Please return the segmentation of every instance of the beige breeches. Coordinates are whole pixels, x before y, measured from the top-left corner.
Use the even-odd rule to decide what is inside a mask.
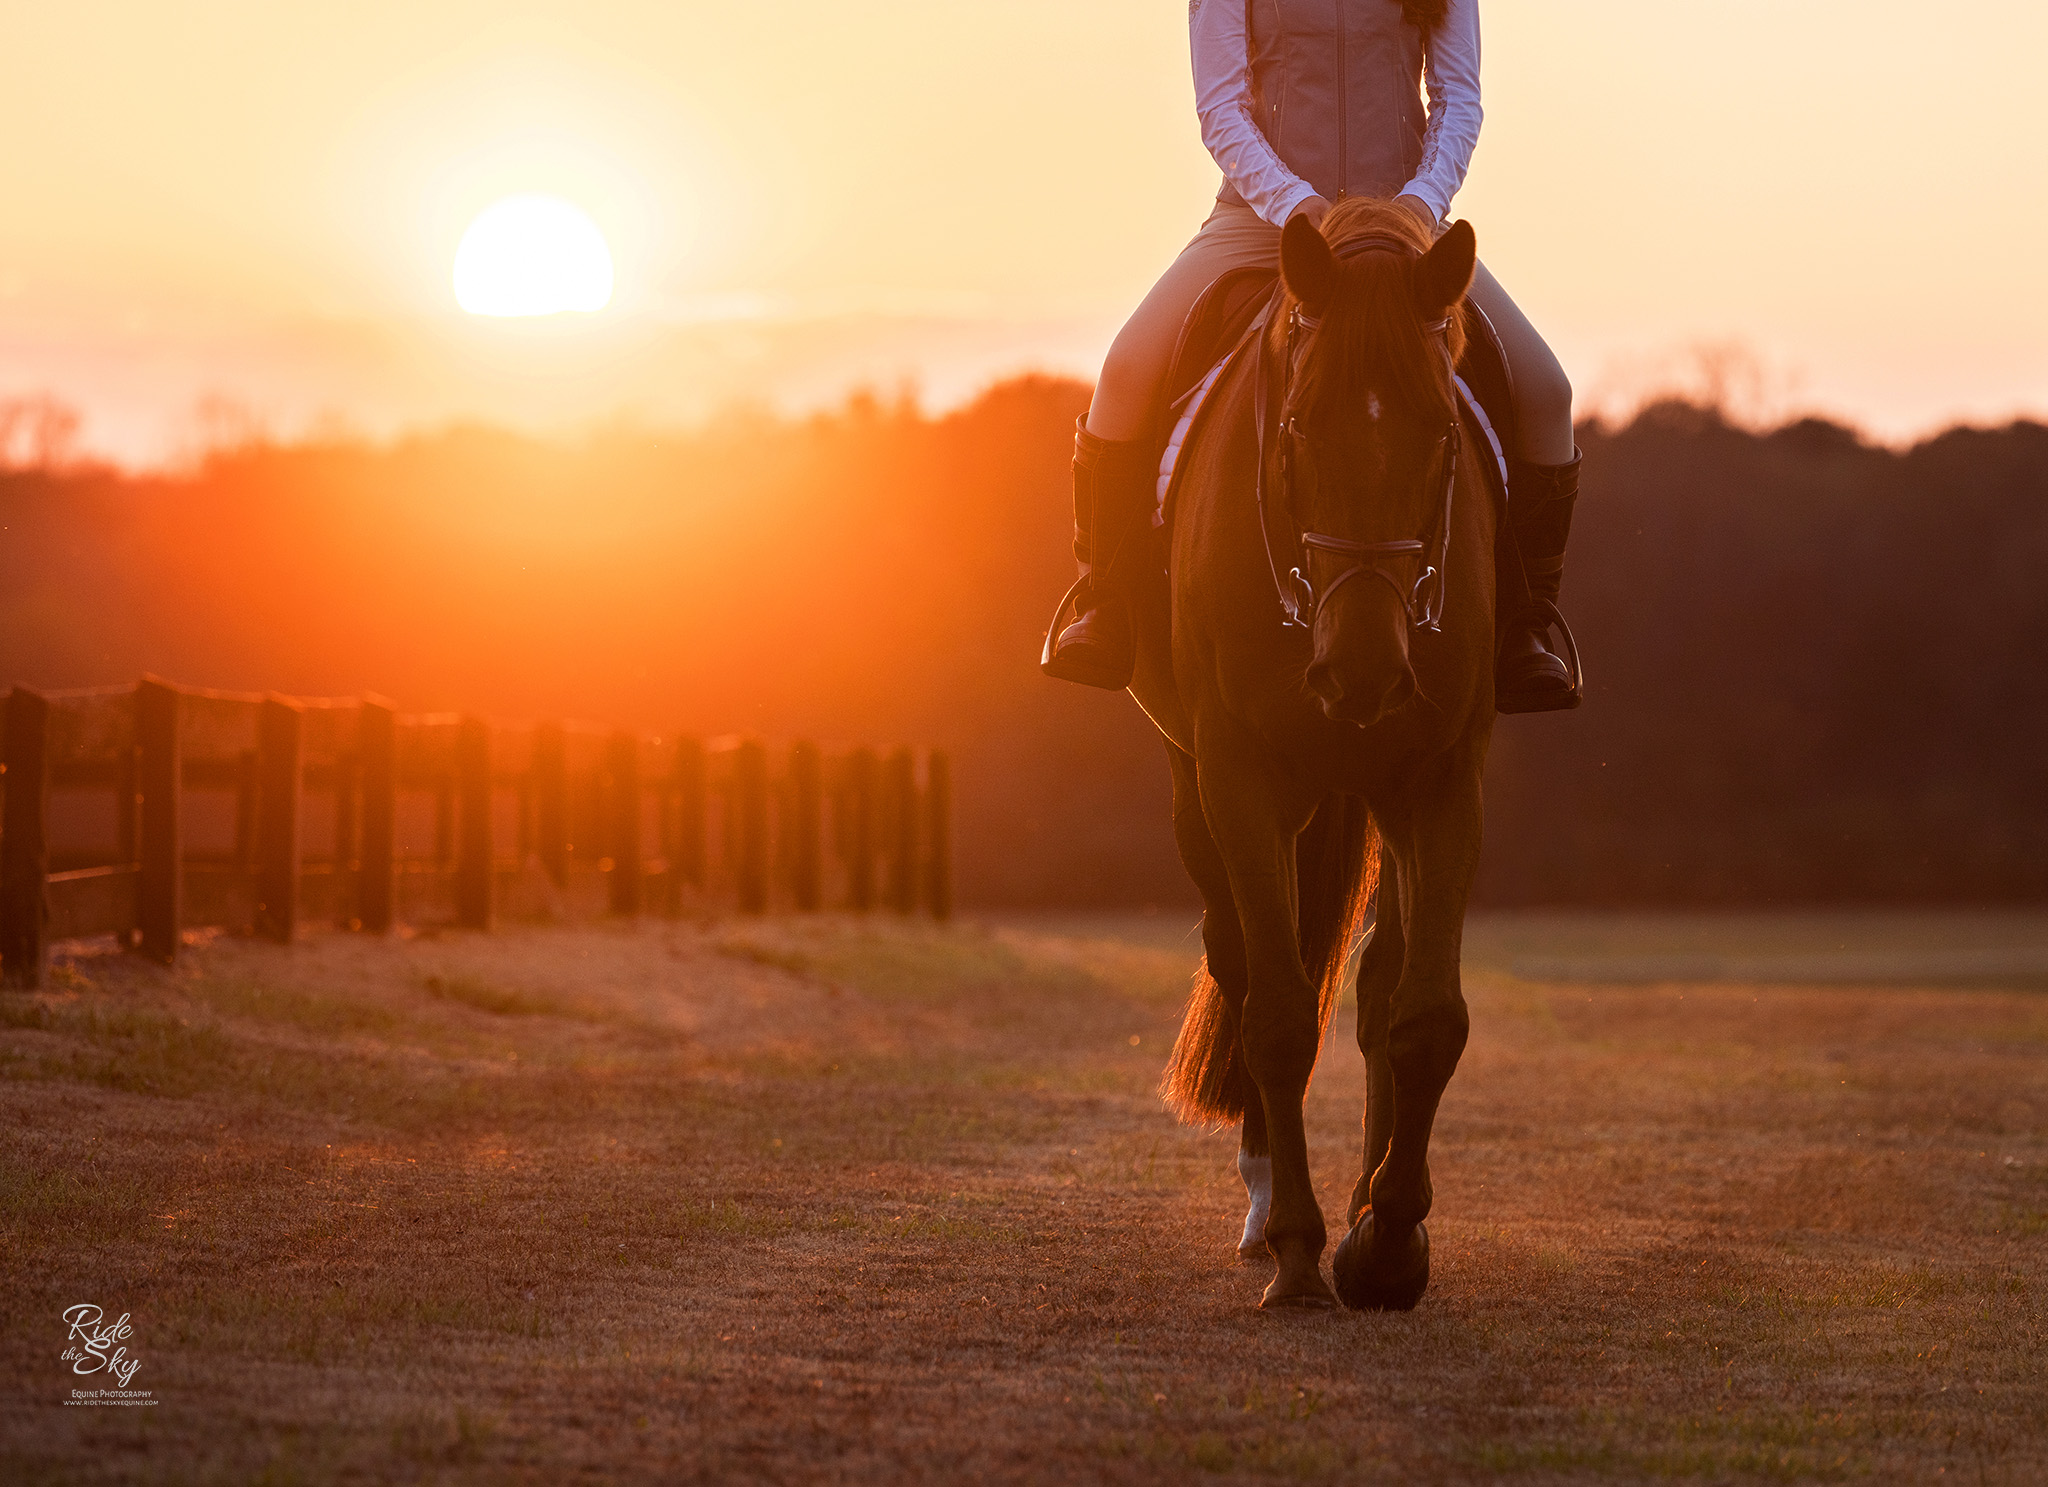
[[[1219,204],[1123,327],[1106,357],[1087,418],[1088,431],[1105,440],[1122,441],[1145,436],[1152,429],[1172,354],[1187,315],[1203,290],[1224,272],[1240,266],[1277,266],[1280,230],[1263,221],[1248,207]],[[1520,458],[1539,465],[1564,464],[1573,458],[1572,389],[1564,371],[1541,336],[1482,263],[1469,292],[1493,324],[1511,364],[1516,395]]]

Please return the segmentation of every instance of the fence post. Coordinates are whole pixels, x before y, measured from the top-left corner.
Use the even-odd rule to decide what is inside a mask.
[[[137,687],[135,702],[140,803],[139,820],[137,905],[140,953],[164,964],[174,964],[181,943],[183,896],[182,852],[180,830],[182,772],[179,694],[175,687],[145,675]]]
[[[675,802],[674,771],[672,763],[665,772],[657,764],[651,784],[654,802],[657,833],[656,853],[665,865],[660,880],[658,911],[666,917],[673,918],[679,916],[681,903]],[[660,743],[658,738],[655,743],[658,750]]]
[[[457,826],[458,764],[454,771],[435,780],[435,864],[444,868],[453,866],[458,856]]]
[[[927,904],[934,918],[942,922],[950,919],[953,911],[953,889],[951,840],[952,782],[949,754],[934,750],[928,757],[925,801],[926,881]]]
[[[338,928],[352,929],[361,927],[360,850],[360,752],[344,753],[334,763],[334,912]]]
[[[766,747],[761,741],[749,739],[740,744],[736,758],[736,791],[739,822],[739,854],[737,868],[738,907],[742,913],[757,914],[766,912],[769,906],[769,795]]]
[[[361,816],[358,883],[358,914],[364,931],[388,933],[395,921],[396,871],[397,718],[394,706],[380,698],[364,697],[359,712],[359,751],[361,762]]]
[[[494,871],[490,726],[484,719],[465,716],[457,726],[454,792],[457,803],[456,848],[454,891],[456,924],[461,927],[488,930],[493,920]]]
[[[0,823],[0,973],[7,985],[31,989],[41,985],[46,956],[47,918],[46,898],[49,704],[43,695],[17,685],[8,696],[4,724],[5,808]]]
[[[902,914],[914,913],[918,896],[917,873],[919,858],[919,816],[914,754],[907,746],[892,751],[886,763],[884,797],[887,802],[885,814],[885,855],[888,867],[887,896],[889,907]]]
[[[609,786],[605,798],[609,819],[604,852],[612,861],[609,883],[609,903],[612,914],[637,917],[642,907],[643,892],[642,795],[639,766],[640,740],[636,734],[620,729],[609,739],[607,767]]]
[[[674,753],[674,830],[672,874],[701,893],[706,881],[707,831],[707,788],[705,758],[702,742],[694,738],[679,739]],[[676,907],[680,908],[680,893],[675,896]]]
[[[258,733],[256,849],[257,931],[265,937],[288,943],[295,933],[299,892],[300,824],[303,751],[303,715],[297,704],[273,695],[261,703]]]
[[[536,837],[534,815],[533,765],[530,745],[528,770],[516,778],[516,822],[513,860],[523,869],[536,853]]]
[[[847,867],[849,908],[865,912],[874,906],[874,874],[877,758],[872,748],[860,747],[849,756],[842,796],[844,815],[840,846]]]
[[[792,746],[790,757],[790,820],[788,824],[795,908],[802,912],[814,912],[822,908],[823,886],[822,839],[823,817],[823,775],[821,750],[814,742],[801,741]]]
[[[543,723],[536,727],[533,749],[533,782],[537,853],[542,866],[558,889],[567,888],[569,849],[567,751],[565,731],[560,723]]]
[[[608,834],[608,820],[606,800],[606,760],[601,747],[596,762],[586,768],[569,770],[568,776],[566,827],[567,862],[583,861],[600,872]]]

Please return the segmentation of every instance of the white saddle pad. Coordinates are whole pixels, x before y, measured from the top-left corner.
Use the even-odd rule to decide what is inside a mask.
[[[1229,360],[1227,356],[1217,362],[1199,384],[1183,397],[1178,417],[1162,457],[1157,481],[1153,527],[1162,527],[1165,522],[1165,504],[1179,458],[1194,420]],[[1507,489],[1508,466],[1505,453],[1497,433],[1475,395],[1460,376],[1453,378],[1467,406],[1485,437],[1500,474],[1502,488]]]
[[[1162,457],[1157,483],[1153,525],[1158,528],[1165,523],[1165,503],[1178,460],[1190,429],[1200,409],[1228,361],[1227,356],[1214,365],[1201,383],[1184,396],[1180,405],[1180,412]]]

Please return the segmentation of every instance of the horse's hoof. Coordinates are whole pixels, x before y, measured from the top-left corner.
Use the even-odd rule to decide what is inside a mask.
[[[1254,1246],[1240,1246],[1237,1251],[1237,1257],[1240,1262],[1249,1263],[1260,1260],[1271,1260],[1271,1251],[1262,1239]]]
[[[1273,1296],[1270,1291],[1259,1303],[1260,1309],[1270,1311],[1328,1312],[1336,1308],[1336,1301],[1327,1294],[1305,1293]]]
[[[1337,1303],[1315,1258],[1295,1253],[1287,1256],[1276,1255],[1274,1277],[1265,1289],[1259,1305],[1265,1310],[1300,1310],[1323,1311],[1334,1309]]]
[[[1426,1227],[1418,1223],[1408,1237],[1389,1246],[1377,1242],[1370,1209],[1363,1213],[1335,1250],[1332,1267],[1337,1293],[1345,1305],[1356,1310],[1412,1310],[1426,1291],[1429,1277],[1428,1239]]]

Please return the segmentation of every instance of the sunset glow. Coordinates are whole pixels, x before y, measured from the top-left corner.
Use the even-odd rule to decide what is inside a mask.
[[[587,214],[570,202],[552,196],[524,195],[500,200],[479,215],[464,234],[454,259],[453,280],[457,301],[468,313],[496,317],[528,317],[603,310],[612,298],[615,271],[605,238]]]
[[[0,398],[49,395],[78,413],[80,447],[144,467],[204,441],[192,411],[207,399],[238,402],[285,438],[335,416],[378,437],[466,418],[553,432],[632,411],[656,422],[693,423],[738,400],[789,409],[836,405],[852,387],[914,381],[937,408],[1026,369],[1092,379],[1116,330],[1207,214],[1219,180],[1194,120],[1184,5],[1059,0],[1028,8],[912,4],[701,7],[612,0],[491,7],[441,0],[349,10],[206,0],[195,10],[114,0],[46,8],[0,52],[0,132],[36,144],[0,158],[0,191],[35,208],[0,214]],[[2032,245],[2048,228],[2048,136],[2029,69],[2048,45],[2048,10],[1995,0],[1964,25],[1933,26],[1901,0],[1733,0],[1712,14],[1612,0],[1484,0],[1486,127],[1455,214],[1475,223],[1482,257],[1558,351],[1587,412],[1623,413],[1659,389],[1739,382],[1744,411],[1766,419],[1819,410],[1888,439],[1916,437],[1952,421],[2048,412],[2048,287],[1983,244]],[[616,277],[603,315],[511,321],[464,313],[450,291],[456,246],[482,211],[522,193],[573,202],[601,230]],[[1907,101],[1931,78],[1967,79],[1970,147]],[[774,58],[771,78],[734,59]]]

